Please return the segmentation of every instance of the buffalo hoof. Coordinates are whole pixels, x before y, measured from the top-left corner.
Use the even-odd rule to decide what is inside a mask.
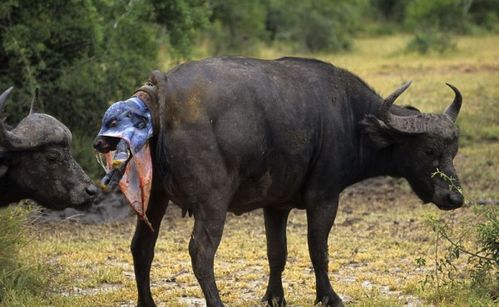
[[[284,307],[286,306],[286,302],[283,296],[276,296],[269,293],[268,294],[264,294],[266,295],[261,300],[264,305],[264,306],[273,307]]]
[[[343,307],[345,306],[340,298],[336,295],[332,295],[328,296],[325,296],[320,299],[318,297],[315,302],[315,306],[319,306],[336,307]]]
[[[139,300],[137,306],[138,307],[156,307],[156,305],[152,299],[148,300]]]

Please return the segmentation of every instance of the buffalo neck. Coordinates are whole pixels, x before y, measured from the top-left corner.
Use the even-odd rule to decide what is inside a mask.
[[[392,146],[390,146],[380,149],[376,147],[367,134],[364,133],[363,128],[360,122],[364,119],[366,115],[378,115],[383,99],[358,78],[358,85],[353,87],[349,93],[347,102],[353,119],[352,124],[348,126],[345,137],[352,138],[351,147],[344,146],[340,146],[345,151],[339,156],[344,157],[341,166],[345,171],[343,172],[344,176],[340,179],[341,183],[341,190],[353,184],[368,178],[379,176],[389,176],[400,177],[393,157]],[[402,109],[401,107],[393,106],[397,110]]]
[[[8,205],[11,203],[19,201],[23,198],[18,197],[19,193],[18,189],[10,183],[9,176],[8,172],[7,174],[0,178],[0,207],[3,207]]]

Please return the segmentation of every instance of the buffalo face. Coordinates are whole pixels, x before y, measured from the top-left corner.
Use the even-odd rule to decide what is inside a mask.
[[[437,205],[440,209],[447,210],[458,208],[462,206],[464,201],[457,174],[452,161],[458,152],[458,130],[455,124],[462,102],[462,97],[459,91],[454,86],[447,84],[455,92],[455,99],[443,114],[431,114],[415,112],[411,115],[401,116],[393,114],[390,109],[396,98],[409,87],[410,83],[407,83],[384,100],[378,117],[369,115],[364,122],[368,134],[376,145],[383,150],[390,151],[392,174],[406,178],[414,191],[424,203],[432,202]]]
[[[457,136],[453,138],[444,137],[436,135],[419,135],[405,140],[394,148],[394,160],[398,161],[399,165],[398,172],[407,179],[415,193],[420,197],[423,202],[431,202],[437,205],[440,209],[447,210],[453,209],[461,207],[464,201],[457,174],[453,164],[453,160],[458,150],[458,140]]]
[[[53,209],[63,209],[67,207],[84,208],[91,204],[93,199],[97,193],[97,189],[92,183],[90,179],[73,158],[70,151],[71,133],[68,128],[56,119],[49,115],[40,113],[30,113],[13,129],[9,129],[4,123],[0,122],[0,178],[0,206],[27,198],[33,199],[42,206]],[[0,96],[0,110],[10,91],[10,89]]]

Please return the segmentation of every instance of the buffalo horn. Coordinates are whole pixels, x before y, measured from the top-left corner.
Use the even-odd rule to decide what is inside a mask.
[[[409,81],[393,92],[387,97],[384,100],[380,110],[380,116],[382,120],[386,120],[390,113],[390,109],[396,99],[412,84],[412,80],[410,81]]]
[[[455,122],[459,113],[462,103],[462,96],[459,90],[454,86],[448,83],[445,84],[450,87],[454,92],[455,93],[455,97],[452,103],[444,112],[444,114],[448,116],[453,122]]]
[[[384,100],[382,105],[380,109],[380,118],[385,124],[391,128],[404,133],[413,134],[422,133],[428,130],[428,120],[423,114],[411,116],[401,116],[395,115],[390,112],[390,109],[396,99],[411,85],[412,81],[409,81],[397,89],[386,98]]]
[[[10,131],[8,131],[4,124],[4,120],[0,120],[0,141],[4,147],[5,146],[10,147],[13,135]],[[2,112],[6,101],[10,93],[13,89],[13,87],[10,87],[0,95],[0,113]],[[15,141],[19,142],[18,138],[14,138],[14,142]]]
[[[11,87],[6,90],[0,95],[0,115],[3,111],[3,109],[6,101],[9,95],[13,89],[13,87]],[[4,143],[5,136],[7,132],[2,119],[0,119],[0,143]]]
[[[11,87],[6,90],[0,95],[0,113],[4,112],[3,111],[4,106],[8,96],[13,89],[13,87]]]
[[[36,106],[35,105],[38,100],[39,93],[39,89],[37,88],[35,88],[35,93],[32,99],[30,108],[29,115],[30,115],[35,112],[36,108]]]

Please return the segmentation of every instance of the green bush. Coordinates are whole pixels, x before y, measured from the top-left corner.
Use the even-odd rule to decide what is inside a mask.
[[[370,0],[370,5],[376,10],[377,10],[384,20],[389,21],[395,21],[399,23],[403,22],[405,18],[405,13],[406,7],[411,0]]]
[[[192,47],[197,38],[198,30],[206,28],[208,24],[208,20],[211,10],[206,0],[148,0],[152,3],[155,22],[162,26],[166,33],[171,47],[171,55],[175,58],[189,58],[192,54]]]
[[[406,8],[406,17],[405,21],[408,26],[414,29],[421,28],[435,27],[443,31],[457,32],[461,32],[464,30],[467,11],[467,1],[463,0],[415,0],[410,2]]]
[[[414,0],[407,5],[405,14],[406,16],[405,23],[409,28],[413,30],[414,36],[407,46],[407,50],[423,53],[433,50],[441,53],[455,47],[455,44],[453,40],[452,33],[462,33],[466,27],[466,18],[468,5],[468,1],[444,0]]]
[[[211,41],[212,53],[217,54],[235,53],[242,54],[246,54],[255,53],[260,42],[265,40],[267,35],[265,28],[266,7],[263,0],[250,1],[228,0],[210,0],[209,2],[212,10],[210,18],[211,25],[208,31],[208,35]]]
[[[297,49],[315,52],[324,51],[335,52],[349,49],[352,45],[353,35],[357,29],[362,7],[361,1],[344,1],[310,0],[304,1],[294,0],[288,1],[280,0],[270,1],[266,21],[266,27],[270,34],[271,39],[292,45]]]
[[[499,31],[499,0],[482,0],[480,1],[469,1],[470,3],[469,9],[470,19],[472,23],[484,29],[494,31]]]
[[[427,29],[420,29],[415,32],[412,39],[408,42],[407,46],[407,50],[416,52],[424,54],[429,52],[433,50],[437,52],[442,53],[449,50],[454,49],[456,45],[451,34],[446,32],[441,31],[436,28],[431,28]]]

